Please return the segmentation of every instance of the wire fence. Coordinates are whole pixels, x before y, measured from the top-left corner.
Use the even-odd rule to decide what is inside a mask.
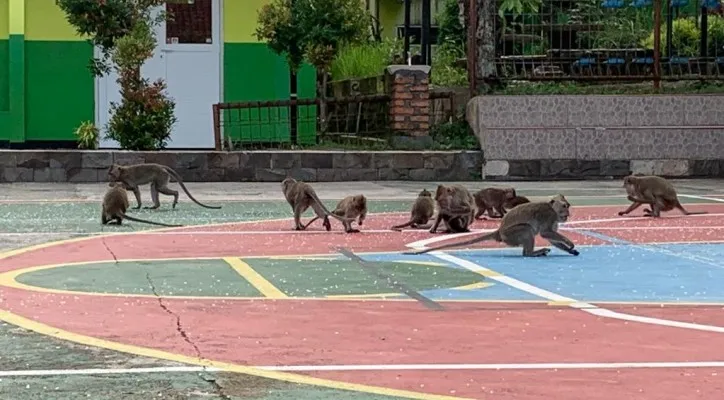
[[[724,14],[720,0],[521,0],[526,13],[516,14],[508,12],[500,13],[500,9],[482,10],[485,15],[474,15],[468,35],[477,33],[478,44],[469,55],[473,60],[477,81],[486,78],[486,73],[502,80],[612,80],[639,81],[724,79]],[[480,43],[486,41],[489,35],[496,48],[489,54],[480,54]],[[492,22],[493,29],[478,29],[481,23]]]

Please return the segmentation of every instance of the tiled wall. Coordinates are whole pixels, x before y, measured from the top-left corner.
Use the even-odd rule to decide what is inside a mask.
[[[678,95],[638,96],[594,95],[590,96],[478,96],[468,105],[468,118],[480,139],[487,160],[542,160],[567,159],[590,160],[632,160],[687,159],[707,160],[724,158],[724,96],[712,95]]]

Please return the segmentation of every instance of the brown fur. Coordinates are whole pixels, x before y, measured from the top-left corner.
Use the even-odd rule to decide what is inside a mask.
[[[508,211],[513,208],[521,204],[529,203],[530,201],[527,197],[523,196],[516,196],[512,198],[505,201],[503,207]]]
[[[109,224],[116,225],[121,225],[124,218],[132,221],[168,227],[179,227],[183,225],[173,225],[155,222],[136,218],[126,215],[129,204],[126,189],[123,183],[117,183],[111,183],[110,187],[105,194],[103,199],[102,206],[101,221],[103,225]]]
[[[412,207],[410,218],[406,223],[394,226],[390,229],[395,230],[401,230],[406,227],[410,227],[413,229],[428,229],[431,227],[428,223],[430,219],[433,215],[435,210],[435,202],[432,197],[432,193],[425,189],[423,189],[419,194]]]
[[[220,206],[209,206],[201,203],[193,197],[186,187],[178,173],[171,168],[164,165],[152,163],[143,163],[126,166],[121,166],[114,163],[109,169],[108,174],[110,182],[109,187],[115,182],[121,182],[127,190],[132,190],[137,201],[137,206],[133,208],[138,210],[141,206],[141,199],[139,185],[150,184],[151,195],[154,206],[148,207],[143,207],[147,209],[156,209],[160,207],[158,192],[174,197],[172,208],[174,208],[178,202],[179,192],[167,187],[171,177],[173,177],[192,201],[205,208],[216,209],[220,209]]]
[[[359,195],[347,196],[338,203],[336,208],[332,212],[332,214],[346,219],[341,221],[345,228],[345,232],[350,233],[356,233],[361,232],[357,229],[353,229],[351,223],[358,217],[358,223],[361,227],[366,217],[367,211],[367,206],[366,197],[360,193]]]
[[[573,255],[580,255],[572,241],[557,231],[559,223],[566,222],[570,214],[570,204],[564,196],[559,194],[546,202],[532,202],[519,205],[512,209],[503,217],[500,227],[495,231],[467,241],[448,244],[408,254],[420,254],[460,246],[468,245],[487,240],[493,240],[507,244],[509,246],[523,246],[523,256],[528,257],[544,256],[551,252],[549,248],[534,249],[536,235],[539,234],[556,247]]]
[[[474,194],[475,203],[477,208],[475,219],[482,219],[483,214],[487,211],[488,216],[492,218],[502,218],[506,212],[504,205],[505,201],[516,197],[516,193],[514,188],[508,188],[504,189],[496,188],[485,188],[487,189],[482,189]]]
[[[469,227],[473,222],[476,211],[474,198],[465,187],[458,185],[439,185],[436,191],[435,199],[438,207],[438,213],[430,232],[434,234],[442,221],[447,226],[446,233],[454,233],[469,232]]]
[[[313,222],[320,218],[323,218],[323,225],[327,231],[331,231],[331,225],[329,219],[329,215],[345,224],[345,229],[350,222],[346,219],[330,212],[319,199],[314,190],[308,183],[296,180],[290,177],[282,181],[281,185],[284,196],[292,208],[294,215],[295,230],[304,230]],[[301,216],[310,206],[314,211],[316,216],[305,225],[301,224]]]
[[[623,181],[623,186],[627,193],[628,200],[634,203],[625,210],[618,213],[619,217],[628,214],[644,204],[648,204],[651,208],[644,209],[644,216],[660,217],[660,213],[670,211],[676,208],[685,215],[700,214],[706,214],[706,212],[689,212],[682,206],[678,199],[677,192],[671,183],[662,177],[637,174],[626,176]]]

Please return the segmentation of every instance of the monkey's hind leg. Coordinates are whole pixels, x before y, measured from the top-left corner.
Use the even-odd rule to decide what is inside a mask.
[[[157,209],[160,207],[160,203],[158,194],[158,190],[155,182],[151,182],[150,187],[151,195],[153,203],[153,206],[147,206],[143,208],[145,209]]]
[[[526,224],[521,224],[507,227],[500,231],[500,235],[503,242],[510,246],[523,246],[522,256],[526,257],[535,257],[546,256],[551,251],[550,248],[542,248],[535,251],[535,235],[531,227]]]
[[[567,238],[561,234],[555,231],[541,231],[540,234],[544,239],[548,240],[551,244],[560,249],[572,255],[576,256],[580,255],[579,254],[578,250],[574,249],[575,244]]]
[[[174,198],[172,205],[172,209],[175,209],[176,204],[177,206],[179,196],[179,192],[175,190],[169,188],[165,185],[163,185],[158,187],[157,191],[166,195],[173,196]],[[158,199],[158,194],[156,196]]]

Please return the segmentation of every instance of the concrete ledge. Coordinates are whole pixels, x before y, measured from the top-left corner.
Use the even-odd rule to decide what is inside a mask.
[[[191,151],[134,152],[130,151],[0,150],[0,182],[59,182],[90,183],[107,181],[107,171],[111,164],[116,163],[123,165],[145,162],[160,163],[174,168],[186,182],[224,182],[263,181],[278,182],[289,176],[311,182],[350,181],[380,181],[403,180],[426,181],[460,181],[479,180],[483,162],[482,151],[279,151],[223,152]]]
[[[675,178],[695,177],[700,178],[724,178],[724,159],[695,160],[673,159],[643,160],[587,160],[565,159],[532,159],[530,160],[487,160],[482,169],[482,177],[486,180],[544,180],[615,179],[625,176],[631,172]]]

